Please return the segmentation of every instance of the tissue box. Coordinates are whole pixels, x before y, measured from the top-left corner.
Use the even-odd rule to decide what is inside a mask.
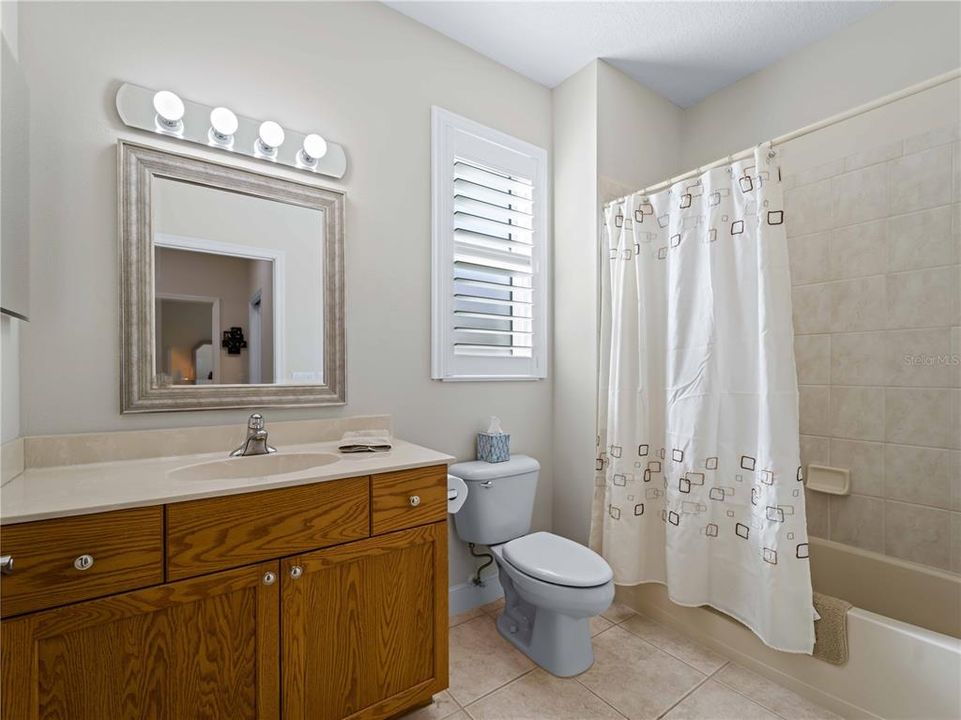
[[[477,434],[477,459],[484,462],[493,463],[504,462],[510,460],[510,434],[504,433],[496,433],[482,432]]]

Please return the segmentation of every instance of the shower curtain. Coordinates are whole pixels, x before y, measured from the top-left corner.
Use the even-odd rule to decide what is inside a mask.
[[[810,654],[814,643],[814,620],[799,447],[798,406],[789,273],[781,187],[776,155],[769,145],[757,148],[753,158],[714,169],[656,194],[631,196],[605,210],[606,275],[603,286],[599,426],[593,545],[611,563],[617,584],[664,583],[673,602],[690,606],[709,605],[742,621],[773,649]]]

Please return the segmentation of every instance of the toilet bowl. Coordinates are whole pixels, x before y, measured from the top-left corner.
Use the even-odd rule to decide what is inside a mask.
[[[450,468],[451,474],[466,481],[468,492],[466,500],[454,516],[455,528],[459,537],[469,543],[487,545],[494,556],[505,597],[505,608],[497,620],[498,630],[503,636],[540,666],[557,676],[568,677],[586,671],[593,663],[589,619],[609,608],[614,596],[613,572],[606,561],[587,547],[566,538],[546,532],[529,533],[539,466],[535,459],[516,455],[507,462],[494,464],[479,462],[459,463]]]
[[[496,622],[500,633],[540,666],[557,676],[568,677],[585,672],[593,663],[589,620],[607,609],[613,601],[614,589],[611,569],[603,559],[591,550],[570,540],[545,532],[539,532],[490,548],[498,565],[499,578],[505,594],[505,608]],[[538,548],[529,548],[530,555],[519,561],[516,553],[510,553],[514,544],[536,539]],[[546,574],[554,575],[551,580],[543,579]]]

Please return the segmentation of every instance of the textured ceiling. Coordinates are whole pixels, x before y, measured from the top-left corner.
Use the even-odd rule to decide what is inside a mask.
[[[881,8],[879,2],[415,2],[386,2],[398,11],[550,88],[555,86],[597,57],[608,61],[644,85],[684,108],[720,89],[783,58],[790,53],[815,42]]]

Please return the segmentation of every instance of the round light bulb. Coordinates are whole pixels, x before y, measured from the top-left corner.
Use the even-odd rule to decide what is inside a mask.
[[[259,134],[260,150],[264,153],[270,155],[274,154],[277,148],[282,145],[285,139],[285,134],[283,128],[277,123],[269,120],[262,123],[259,128]]]
[[[311,165],[315,164],[318,160],[326,155],[328,148],[326,140],[318,134],[312,133],[306,136],[303,141],[302,152],[302,159],[305,164]]]
[[[182,128],[182,120],[185,110],[184,102],[174,93],[166,90],[156,92],[153,99],[153,105],[157,115],[157,121],[164,129],[176,130]]]
[[[237,117],[231,110],[225,107],[216,107],[210,112],[211,138],[214,142],[224,145],[232,143],[234,134],[238,128],[239,125]]]

